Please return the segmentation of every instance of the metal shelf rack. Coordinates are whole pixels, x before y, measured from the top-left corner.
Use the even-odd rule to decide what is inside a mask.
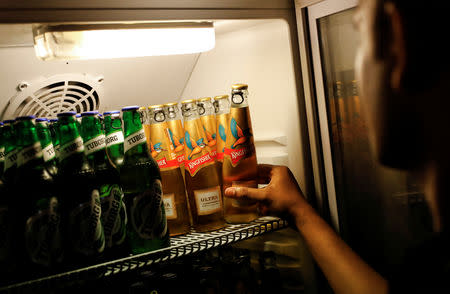
[[[87,280],[98,279],[129,271],[138,269],[162,262],[224,245],[233,243],[251,238],[287,227],[286,221],[276,217],[262,217],[248,224],[239,224],[229,225],[222,229],[216,231],[204,233],[200,233],[193,231],[185,235],[171,238],[171,246],[166,248],[137,255],[127,257],[74,270],[19,283],[0,288],[0,292],[7,292],[11,293],[32,291],[38,289],[49,289],[63,285],[70,284],[78,280]]]

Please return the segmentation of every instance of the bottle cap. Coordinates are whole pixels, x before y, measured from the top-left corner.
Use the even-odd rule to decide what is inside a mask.
[[[216,100],[227,99],[230,97],[227,95],[218,95],[220,96],[216,96],[215,95],[214,100],[218,101]]]
[[[156,105],[152,105],[147,108],[149,109],[154,109],[163,108],[164,105],[163,104],[160,104]]]
[[[103,113],[103,116],[105,116],[113,114],[120,114],[120,111],[116,110],[111,110],[113,111],[108,111]]]
[[[49,120],[46,118],[44,118],[40,117],[42,118],[38,118],[37,117],[36,122],[45,122]]]
[[[50,124],[51,123],[56,122],[59,120],[55,118],[51,118],[53,119],[49,119]]]
[[[129,106],[122,108],[122,112],[127,111],[137,110],[141,107],[135,105],[133,106]]]
[[[33,115],[28,115],[30,116],[21,116],[16,118],[16,121],[29,120],[34,119],[37,117]]]
[[[241,90],[248,89],[248,85],[246,84],[234,84],[230,87],[234,90]]]
[[[74,111],[69,111],[67,112],[58,113],[57,116],[58,117],[62,117],[75,116],[76,114],[76,112]]]
[[[178,104],[178,102],[169,102],[171,103],[167,103],[162,106],[177,106]]]
[[[100,113],[97,111],[89,111],[81,113],[81,117],[88,116],[92,116],[97,115]]]
[[[198,102],[211,101],[211,97],[203,97],[205,98],[201,98],[197,99]]]
[[[197,100],[195,99],[189,99],[181,101],[181,104],[184,104],[193,103]]]

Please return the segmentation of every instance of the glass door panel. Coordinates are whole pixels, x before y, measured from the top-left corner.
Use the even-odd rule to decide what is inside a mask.
[[[317,88],[323,85],[323,94],[326,118],[327,128],[321,129],[328,129],[329,147],[331,154],[331,166],[328,170],[332,171],[340,233],[349,245],[368,262],[382,273],[392,265],[400,262],[407,245],[424,238],[425,234],[431,230],[430,218],[424,200],[422,190],[412,175],[381,166],[372,158],[369,143],[367,126],[361,108],[361,98],[358,92],[358,83],[354,74],[354,61],[359,37],[352,24],[353,8],[314,18],[319,52],[321,77],[316,77]],[[317,79],[322,79],[318,84]],[[328,148],[323,148],[326,153]],[[334,197],[329,193],[328,197]]]

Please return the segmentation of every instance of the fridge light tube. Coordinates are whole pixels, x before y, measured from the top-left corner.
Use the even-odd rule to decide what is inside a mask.
[[[38,25],[33,28],[35,54],[42,60],[101,59],[183,54],[204,52],[213,49],[215,45],[215,34],[213,22],[185,23],[172,23],[127,24],[116,24],[56,25]]]

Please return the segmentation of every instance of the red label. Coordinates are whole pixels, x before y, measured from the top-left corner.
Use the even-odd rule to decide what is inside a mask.
[[[247,146],[244,147],[239,149],[233,149],[225,148],[224,150],[224,154],[228,155],[230,157],[231,161],[232,164],[235,165],[241,160],[247,157],[252,154],[252,149]]]
[[[217,160],[223,161],[224,155],[224,153],[222,152],[218,152],[217,155]]]
[[[215,160],[216,160],[217,156],[217,151],[216,150],[212,150],[210,153],[212,159]]]
[[[157,161],[159,168],[163,169],[165,168],[178,167],[179,165],[177,159],[171,160],[166,160],[166,158],[164,158],[157,160]]]
[[[185,155],[183,154],[179,155],[176,157],[176,159],[179,165],[183,164],[185,160]]]
[[[190,176],[194,176],[199,169],[205,165],[209,163],[213,163],[215,161],[214,160],[209,153],[202,156],[192,160],[186,160],[185,163],[185,167],[189,172],[192,175]]]

